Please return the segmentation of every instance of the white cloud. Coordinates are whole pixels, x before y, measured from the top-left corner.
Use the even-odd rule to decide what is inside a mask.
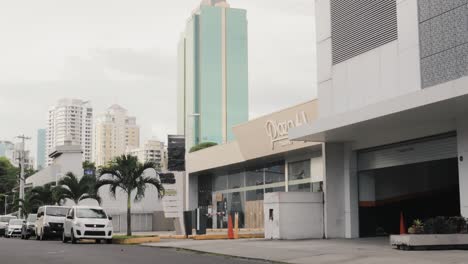
[[[35,137],[37,128],[45,127],[46,109],[61,97],[75,97],[91,100],[97,113],[114,103],[120,104],[129,110],[130,114],[135,115],[142,128],[142,138],[157,137],[164,140],[166,133],[176,133],[176,62],[177,42],[187,19],[201,0],[179,0],[175,1],[155,0],[83,0],[79,1],[63,0],[17,0],[2,2],[0,9],[0,120],[1,126],[0,139],[11,139],[20,132]],[[231,7],[247,9],[249,24],[249,81],[251,118],[302,102],[315,96],[315,74],[314,15],[313,0],[230,0]]]

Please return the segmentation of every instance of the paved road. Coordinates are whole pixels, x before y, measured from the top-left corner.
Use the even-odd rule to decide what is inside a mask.
[[[44,264],[80,264],[85,263],[108,264],[169,264],[211,264],[232,264],[236,263],[243,264],[260,264],[265,262],[252,261],[243,259],[232,258],[221,256],[194,253],[186,251],[179,251],[171,249],[161,249],[152,247],[111,245],[103,244],[79,244],[73,245],[69,243],[64,244],[60,241],[44,241],[12,239],[0,238],[0,264],[21,264],[25,263]]]

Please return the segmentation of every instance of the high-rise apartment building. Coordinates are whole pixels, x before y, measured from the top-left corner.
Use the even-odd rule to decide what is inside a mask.
[[[166,151],[164,143],[160,141],[156,140],[147,140],[143,145],[143,146],[139,148],[129,149],[126,153],[131,155],[136,156],[141,163],[149,162],[153,162],[158,165],[161,170],[167,169],[167,162]]]
[[[106,112],[98,116],[95,121],[94,128],[93,154],[94,160],[97,166],[105,165],[115,157],[126,153],[127,149],[138,148],[140,139],[140,131],[139,127],[136,123],[136,118],[129,116],[126,109],[118,105],[113,105],[107,109]]]
[[[15,149],[15,146],[13,142],[9,141],[0,141],[0,157],[4,157],[11,161],[13,161],[13,157]]]
[[[232,127],[248,120],[248,40],[246,10],[231,8],[225,0],[205,0],[194,12],[186,24],[186,29],[181,38],[178,50],[178,134],[186,136],[186,149],[202,142],[211,142],[222,143],[233,139]]]
[[[46,134],[46,154],[47,164],[50,165],[52,160],[47,157],[57,146],[64,145],[66,140],[70,140],[77,145],[81,145],[83,153],[83,161],[92,161],[92,130],[93,110],[89,102],[77,99],[70,99],[68,98],[59,100],[56,106],[50,107],[48,115],[48,124]]]
[[[39,170],[45,167],[46,165],[46,155],[47,157],[46,148],[46,129],[38,129],[37,134],[37,147],[36,164],[36,168]]]

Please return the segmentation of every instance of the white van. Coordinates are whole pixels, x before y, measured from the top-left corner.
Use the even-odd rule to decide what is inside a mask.
[[[65,220],[67,214],[71,207],[55,206],[43,206],[38,209],[35,231],[36,231],[36,240],[44,240],[50,237],[60,237],[63,232],[63,227]]]
[[[113,227],[111,219],[101,207],[81,206],[73,206],[68,213],[66,217],[62,241],[65,243],[70,240],[75,245],[79,239],[94,239],[99,244],[104,239],[108,244],[112,243]]]

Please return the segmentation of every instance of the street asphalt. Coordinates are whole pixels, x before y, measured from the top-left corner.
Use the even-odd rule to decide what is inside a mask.
[[[193,253],[195,252],[141,246],[111,245],[104,244],[82,243],[74,245],[70,243],[64,244],[60,241],[49,241],[23,240],[15,238],[0,238],[0,264],[21,264],[25,263],[44,264],[86,264],[90,263],[97,264],[155,264],[159,263],[163,264],[211,264],[209,263],[232,264],[236,263],[243,264],[259,264],[264,262],[207,254]]]

